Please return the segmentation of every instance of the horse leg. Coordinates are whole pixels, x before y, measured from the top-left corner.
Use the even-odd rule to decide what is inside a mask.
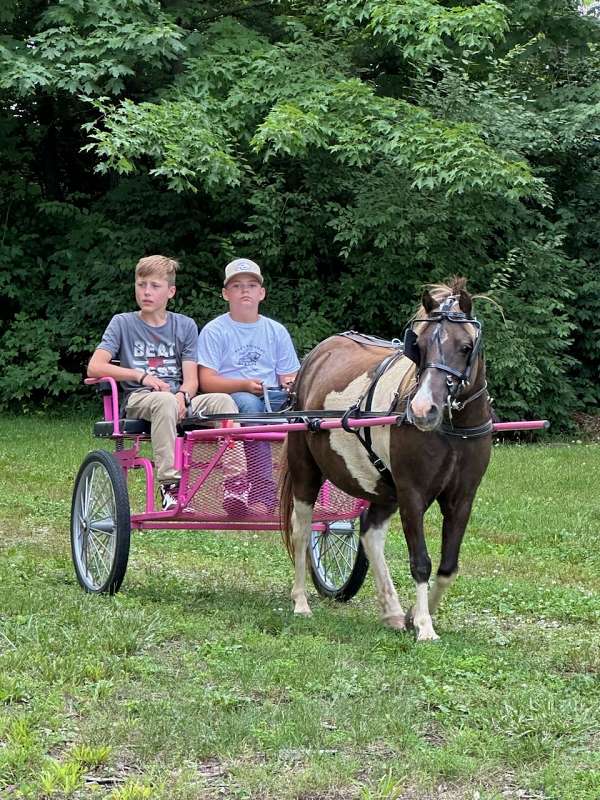
[[[396,502],[392,504],[380,505],[371,504],[361,525],[361,532],[362,542],[372,570],[378,599],[380,606],[382,619],[387,626],[399,630],[405,630],[405,615],[398,598],[396,590],[392,581],[384,554],[384,545],[392,514],[396,509]]]
[[[417,633],[417,641],[433,641],[439,638],[434,629],[429,608],[428,596],[429,580],[431,573],[431,561],[428,554],[425,540],[423,524],[423,510],[415,507],[405,507],[401,506],[401,517],[405,536],[408,548],[411,573],[416,585],[416,602],[409,612],[407,623],[413,625]]]
[[[292,536],[294,555],[294,581],[291,593],[291,597],[294,604],[294,614],[308,616],[312,613],[309,606],[305,588],[306,584],[306,558],[310,535],[314,502],[307,502],[294,496],[292,518]]]
[[[458,570],[458,561],[461,544],[471,511],[473,498],[462,496],[458,502],[451,500],[441,495],[438,500],[443,516],[441,558],[435,581],[429,594],[429,608],[431,615],[435,613],[444,595],[456,578]]]
[[[306,562],[311,530],[313,509],[322,483],[322,475],[308,447],[304,433],[300,434],[289,433],[288,437],[287,450],[288,465],[292,488],[291,534],[294,563],[294,581],[291,593],[295,615],[311,616],[311,612],[306,593]]]

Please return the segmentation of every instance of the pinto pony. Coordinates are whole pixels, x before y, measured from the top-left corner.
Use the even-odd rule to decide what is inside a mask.
[[[291,594],[296,615],[311,614],[305,590],[306,560],[313,506],[325,478],[350,495],[370,501],[361,525],[361,540],[373,572],[382,620],[398,631],[414,625],[418,641],[438,639],[431,620],[443,595],[457,575],[460,548],[475,494],[490,459],[492,423],[481,346],[481,325],[472,315],[472,301],[463,278],[455,278],[450,286],[434,286],[424,292],[422,306],[405,334],[403,355],[369,343],[367,337],[332,336],[317,346],[306,358],[295,382],[296,408],[338,410],[356,407],[356,418],[369,399],[372,412],[403,414],[403,424],[371,427],[368,448],[354,432],[342,429],[289,431],[281,484],[281,511],[284,542],[295,563],[295,578]],[[390,519],[398,508],[408,548],[411,573],[416,584],[416,602],[408,613],[403,612],[385,560],[384,547]],[[424,535],[423,514],[436,499],[443,515],[441,557],[434,585],[429,589],[431,566]],[[387,370],[379,365],[390,355]]]

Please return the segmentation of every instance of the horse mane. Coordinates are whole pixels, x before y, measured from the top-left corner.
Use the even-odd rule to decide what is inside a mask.
[[[440,304],[447,298],[455,295],[459,295],[461,291],[467,291],[467,277],[453,276],[448,283],[432,283],[423,285],[423,289],[428,291],[437,303]],[[418,319],[427,315],[423,306],[419,304],[412,319]]]
[[[427,289],[434,299],[440,304],[447,298],[455,295],[459,295],[461,291],[466,291],[467,281],[467,277],[453,276],[449,282],[450,283],[426,284],[424,288]],[[422,305],[419,310],[424,311]]]

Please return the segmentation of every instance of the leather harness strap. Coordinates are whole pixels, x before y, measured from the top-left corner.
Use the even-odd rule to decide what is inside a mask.
[[[368,458],[388,485],[394,487],[393,477],[389,469],[382,460],[373,450],[371,432],[370,428],[356,429],[348,427],[348,419],[361,417],[371,413],[372,402],[377,384],[384,373],[403,356],[403,351],[399,348],[396,352],[386,357],[377,367],[367,391],[359,398],[355,404],[348,409],[341,421],[342,426],[345,431],[354,433],[367,452]],[[396,392],[386,416],[391,416],[398,400],[398,392]],[[360,409],[364,400],[364,409]]]

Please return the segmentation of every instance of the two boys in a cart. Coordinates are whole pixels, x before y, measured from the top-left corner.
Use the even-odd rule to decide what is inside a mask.
[[[154,462],[161,495],[162,511],[176,508],[180,474],[173,464],[178,421],[188,414],[197,415],[251,413],[264,413],[267,400],[272,411],[278,411],[287,400],[289,388],[299,368],[299,363],[290,335],[283,325],[259,313],[259,305],[266,296],[260,266],[248,259],[237,259],[226,265],[222,295],[230,309],[204,326],[198,336],[196,323],[188,316],[167,310],[168,301],[175,295],[178,262],[163,256],[155,255],[140,259],[135,270],[135,296],[139,310],[114,315],[88,365],[87,373],[90,378],[111,377],[120,382],[124,395],[126,417],[148,420],[151,424]],[[276,490],[272,480],[270,447],[268,443],[246,443],[246,458],[255,461],[256,475],[262,475],[243,497],[248,504],[264,503],[268,511],[276,504]]]

